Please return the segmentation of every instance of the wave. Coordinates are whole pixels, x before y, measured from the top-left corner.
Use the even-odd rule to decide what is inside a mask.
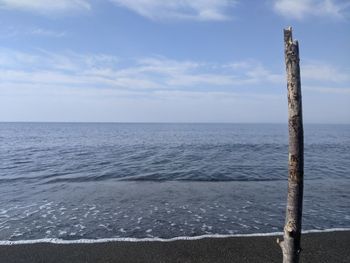
[[[23,183],[23,182],[30,183],[38,183],[44,185],[48,184],[71,183],[98,182],[103,181],[126,182],[209,182],[207,183],[214,182],[272,182],[287,181],[288,177],[287,172],[286,174],[277,178],[269,178],[237,177],[221,177],[189,177],[171,178],[151,176],[129,176],[118,178],[114,177],[96,176],[97,177],[90,176],[84,177],[62,178],[58,178],[47,180],[41,180],[44,179],[40,177],[28,178],[24,177],[10,178],[6,178],[0,179],[0,184],[14,183],[18,182]],[[315,176],[311,178],[304,178],[305,181],[310,181],[325,180],[320,176]],[[350,178],[344,177],[336,177],[331,180],[349,180]]]
[[[242,178],[238,179],[232,178],[221,178],[223,179],[217,178],[179,178],[175,179],[157,178],[138,176],[130,176],[132,177],[120,178],[119,179],[113,178],[109,179],[119,182],[254,182],[277,181],[286,181],[287,177],[283,178],[285,179],[279,178]],[[80,178],[60,179],[60,178],[52,180],[45,182],[45,184],[64,183],[73,183],[90,182],[105,181],[101,178],[94,178],[78,177]]]
[[[270,233],[262,233],[240,234],[231,234],[229,235],[215,234],[196,236],[181,236],[167,239],[155,237],[153,238],[112,238],[90,239],[68,240],[54,238],[50,238],[30,240],[20,240],[14,241],[4,240],[0,240],[0,245],[5,246],[12,245],[35,244],[41,243],[64,244],[93,244],[97,243],[118,242],[169,242],[183,240],[199,240],[207,238],[220,238],[243,237],[253,237],[274,236],[278,236],[283,235],[283,232],[272,232]],[[339,232],[346,231],[350,231],[350,228],[330,228],[332,229],[315,230],[317,229],[310,230],[306,230],[302,231],[302,234],[316,233]]]

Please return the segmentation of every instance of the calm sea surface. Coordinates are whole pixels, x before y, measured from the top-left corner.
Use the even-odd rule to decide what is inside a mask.
[[[89,124],[46,123],[0,123],[0,240],[21,240],[45,238],[58,238],[65,239],[131,237],[139,238],[152,237],[169,238],[179,236],[194,236],[208,234],[237,234],[274,232],[283,230],[287,184],[288,134],[287,125],[269,124]],[[350,228],[350,125],[305,125],[305,190],[303,226],[304,230],[334,228]]]

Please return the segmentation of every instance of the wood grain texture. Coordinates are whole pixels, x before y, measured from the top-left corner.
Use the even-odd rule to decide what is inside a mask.
[[[304,164],[304,150],[303,131],[302,108],[301,83],[300,77],[299,54],[299,46],[297,41],[293,41],[291,27],[284,30],[285,59],[287,79],[288,101],[288,118],[289,140],[288,185],[288,190],[286,214],[286,221],[284,229],[284,240],[279,243],[282,249],[284,263],[295,263],[299,262],[299,257],[301,250],[300,243],[302,223],[303,190]]]

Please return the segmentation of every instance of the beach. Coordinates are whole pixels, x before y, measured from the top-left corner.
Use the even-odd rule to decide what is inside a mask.
[[[41,243],[14,245],[0,245],[0,262],[13,263],[24,263],[39,262],[52,263],[56,262],[65,263],[76,263],[141,262],[211,262],[281,262],[282,258],[282,254],[278,245],[276,242],[277,236],[249,236],[245,237],[209,238],[193,240],[178,240],[166,242],[158,241],[148,241],[134,242],[122,241],[116,242],[59,244],[49,243]],[[322,262],[327,263],[350,262],[350,251],[348,247],[350,243],[350,231],[341,231],[337,232],[332,232],[310,233],[302,235],[302,247],[303,249],[300,262]]]

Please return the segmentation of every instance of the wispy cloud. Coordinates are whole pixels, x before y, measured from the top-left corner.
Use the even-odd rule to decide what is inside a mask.
[[[89,10],[91,7],[88,1],[84,0],[61,0],[57,1],[47,0],[0,0],[0,8],[28,11],[43,14],[71,11],[78,10]]]
[[[307,86],[303,86],[303,90],[311,91],[313,92],[315,91],[320,93],[333,94],[350,95],[350,88],[337,88],[333,87],[315,86],[309,86],[305,85]]]
[[[0,27],[0,39],[4,39],[23,38],[21,37],[27,38],[28,36],[35,37],[59,38],[65,37],[67,33],[64,31],[53,30],[45,28],[39,27],[29,27],[7,26],[4,26]]]
[[[62,31],[57,31],[49,30],[41,28],[36,28],[34,29],[29,31],[29,34],[40,36],[51,37],[57,38],[64,37],[66,34],[66,32]]]
[[[74,121],[224,121],[252,122],[257,121],[282,121],[286,119],[286,111],[275,109],[285,109],[286,102],[284,73],[271,71],[258,61],[253,60],[233,61],[225,63],[185,60],[176,60],[158,56],[135,59],[124,59],[104,54],[84,54],[71,52],[55,53],[44,50],[38,50],[31,52],[21,52],[9,49],[0,49],[0,120],[7,120]],[[342,100],[341,104],[346,112],[346,101],[349,97],[349,81],[345,72],[323,62],[310,61],[302,67],[304,98],[307,105],[316,104],[327,96]]]
[[[218,21],[227,20],[231,18],[230,12],[237,2],[236,0],[181,0],[166,1],[162,0],[109,0],[140,15],[153,20],[186,20],[209,21]]]
[[[40,27],[28,27],[2,26],[4,27],[0,27],[0,39],[6,39],[23,38],[21,37],[27,38],[28,36],[37,37],[57,38],[61,38],[66,36],[68,34],[64,31],[59,31],[48,29],[47,29]]]
[[[322,61],[309,61],[302,65],[302,79],[305,79],[307,81],[319,82],[326,83],[324,82],[339,83],[345,83],[350,82],[350,68],[339,69],[338,67]]]
[[[301,20],[309,16],[331,17],[336,19],[343,18],[345,13],[348,9],[350,5],[349,1],[345,0],[274,0],[274,10],[279,14],[287,18],[289,18]]]
[[[88,101],[99,109],[108,107],[117,108],[121,111],[132,108],[132,120],[147,120],[138,116],[156,116],[151,121],[159,121],[159,114],[151,114],[152,110],[165,113],[162,120],[166,120],[167,113],[177,116],[178,105],[191,111],[193,107],[200,109],[211,107],[216,109],[209,114],[218,114],[224,118],[225,114],[232,105],[246,107],[255,107],[263,101],[270,104],[274,102],[280,103],[281,96],[263,88],[277,85],[271,76],[276,76],[266,69],[262,69],[261,63],[252,60],[240,61],[223,64],[185,60],[174,60],[159,56],[136,59],[123,59],[103,54],[82,54],[70,52],[54,53],[43,50],[27,53],[14,50],[0,50],[0,102],[13,104],[8,101],[19,101],[23,104],[36,102],[44,104],[50,101],[59,107],[60,103],[54,100],[59,98],[66,103],[74,102],[80,105]],[[206,120],[209,115],[198,112],[202,117],[202,121]],[[184,114],[179,114],[193,119],[195,115],[191,117]],[[41,113],[30,118],[36,119]],[[128,121],[121,116],[119,120]],[[217,109],[218,102],[221,109]],[[242,68],[236,65],[245,65]],[[140,108],[138,111],[135,106]]]
[[[93,88],[97,93],[106,90],[110,90],[135,93],[152,95],[173,92],[187,92],[221,94],[245,94],[268,95],[271,90],[267,92],[266,87],[281,87],[285,85],[284,72],[273,72],[263,66],[260,62],[253,60],[235,61],[222,64],[197,61],[180,61],[158,56],[131,60],[127,60],[103,54],[80,54],[71,52],[59,53],[54,53],[43,50],[39,50],[33,53],[26,53],[6,49],[8,50],[0,50],[0,89],[7,89],[11,87],[23,88],[27,86],[34,87],[58,87],[84,90]],[[314,62],[303,65],[302,70],[302,81],[309,86],[320,86],[319,83],[335,87],[333,91],[338,94],[350,81],[347,73],[325,63],[312,61]],[[332,88],[328,88],[327,92],[332,92]],[[320,92],[325,90],[313,89]]]

